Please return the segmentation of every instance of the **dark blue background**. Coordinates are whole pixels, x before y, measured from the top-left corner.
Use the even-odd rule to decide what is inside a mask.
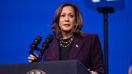
[[[65,2],[69,2],[74,3],[77,5],[80,10],[82,14],[83,20],[84,25],[82,29],[83,32],[96,33],[98,34],[100,39],[103,50],[104,52],[104,26],[103,13],[98,13],[97,11],[93,11],[86,8],[83,0],[0,0],[0,50],[0,64],[4,64],[23,63],[27,63],[28,61],[27,57],[29,56],[30,45],[33,41],[36,36],[38,35],[42,36],[42,41],[38,47],[42,49],[41,45],[45,40],[45,39],[48,35],[49,34],[53,34],[50,27],[47,25],[52,25],[51,23],[53,20],[55,12],[59,5]],[[126,6],[124,10],[120,11],[116,11],[113,13],[109,13],[108,16],[108,49],[109,55],[108,53],[109,59],[109,74],[127,74],[128,70],[132,57],[132,30],[132,0],[125,0],[125,4]],[[36,51],[35,51],[38,55],[40,53]]]
[[[117,11],[122,10],[125,8],[125,4],[124,0],[84,0],[84,3],[87,8],[91,10],[97,10],[97,7],[113,7],[114,9],[115,10],[119,10]]]

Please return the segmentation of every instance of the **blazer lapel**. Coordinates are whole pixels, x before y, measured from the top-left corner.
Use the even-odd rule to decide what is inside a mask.
[[[52,47],[51,48],[51,60],[58,61],[59,61],[59,44],[56,39],[53,43]]]
[[[72,48],[69,58],[69,60],[71,60],[76,59],[76,58],[78,54],[81,49],[82,46],[84,42],[84,40],[82,40],[79,38],[75,37]]]

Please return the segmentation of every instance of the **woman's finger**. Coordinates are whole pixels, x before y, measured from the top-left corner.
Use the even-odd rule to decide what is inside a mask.
[[[32,62],[32,60],[28,60],[28,62]]]
[[[91,70],[89,69],[88,69],[89,71]]]
[[[29,60],[34,60],[36,58],[34,57],[28,57]]]
[[[36,57],[34,55],[30,54],[31,57]],[[38,56],[38,55],[34,53],[36,56],[37,58]]]
[[[99,73],[96,73],[94,70],[92,74],[97,74]]]

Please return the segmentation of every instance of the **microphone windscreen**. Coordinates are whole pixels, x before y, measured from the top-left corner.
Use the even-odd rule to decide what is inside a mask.
[[[55,37],[51,34],[49,34],[46,39],[47,41],[48,39],[50,44],[54,38]]]
[[[35,40],[34,38],[34,43],[38,45],[41,41],[42,39],[42,37],[38,35],[39,36],[36,36]]]

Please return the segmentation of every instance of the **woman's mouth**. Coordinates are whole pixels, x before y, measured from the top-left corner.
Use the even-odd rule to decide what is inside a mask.
[[[65,27],[69,27],[71,25],[69,24],[64,24]]]

